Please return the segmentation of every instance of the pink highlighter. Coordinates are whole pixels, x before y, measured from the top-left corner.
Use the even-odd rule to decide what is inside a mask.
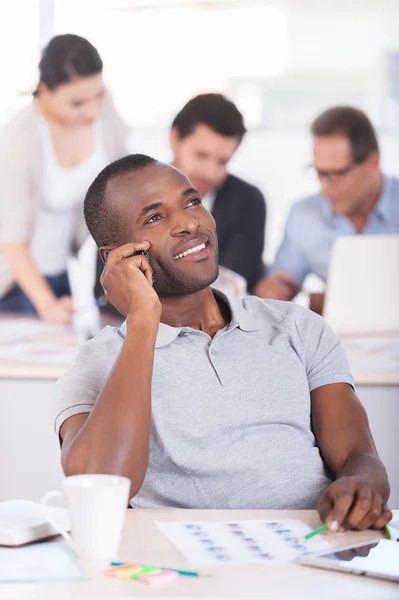
[[[131,565],[123,565],[110,568],[105,573],[106,575],[124,579],[135,580],[150,584],[160,584],[172,581],[178,578],[178,572],[168,570],[155,567],[129,564]]]
[[[150,584],[157,584],[166,583],[174,580],[178,578],[178,574],[172,571],[165,570],[161,570],[154,573],[143,574],[138,576],[137,580]]]

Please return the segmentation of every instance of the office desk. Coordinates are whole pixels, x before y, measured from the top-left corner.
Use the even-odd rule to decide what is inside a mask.
[[[80,561],[89,581],[54,582],[31,584],[0,584],[0,599],[47,599],[68,600],[72,598],[82,600],[128,598],[206,598],[210,599],[233,598],[261,598],[269,600],[301,600],[324,599],[334,600],[351,599],[367,600],[376,599],[399,599],[399,588],[397,584],[286,563],[281,565],[260,566],[252,565],[237,567],[221,566],[200,568],[213,576],[208,579],[184,577],[163,586],[147,585],[139,582],[118,580],[104,575],[105,563],[94,561]],[[154,520],[218,520],[269,519],[290,518],[303,520],[313,528],[320,523],[314,511],[240,511],[128,510],[118,560],[179,568],[192,568],[169,541],[155,526]],[[337,534],[328,538],[335,546],[382,537],[380,532],[365,532]]]

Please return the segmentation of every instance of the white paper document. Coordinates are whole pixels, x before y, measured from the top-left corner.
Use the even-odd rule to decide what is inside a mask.
[[[72,363],[78,353],[80,337],[69,326],[51,325],[41,322],[36,319],[22,318],[20,319],[0,320],[0,359],[11,361],[16,364],[21,363],[47,365],[67,366]]]
[[[399,369],[399,337],[378,336],[367,338],[354,336],[347,339],[343,338],[344,347],[347,353],[352,372],[381,373],[385,373],[390,372],[397,373]]]
[[[47,324],[35,318],[25,317],[20,318],[4,319],[0,320],[0,345],[48,341],[56,339],[70,339],[74,334],[72,327],[68,326]]]
[[[68,366],[73,362],[77,355],[79,347],[78,346],[44,343],[21,343],[6,346],[0,346],[0,359],[2,358],[20,363],[28,363],[63,366]]]
[[[198,565],[233,564],[269,564],[289,561],[293,560],[305,552],[316,552],[331,547],[328,543],[318,535],[304,544],[298,543],[298,538],[312,531],[304,522],[293,520],[275,521],[247,520],[249,521],[203,522],[156,522],[157,527],[162,531],[190,563]]]
[[[72,552],[64,543],[40,543],[18,548],[0,548],[0,582],[29,582],[63,580],[84,579],[85,577],[78,565]]]

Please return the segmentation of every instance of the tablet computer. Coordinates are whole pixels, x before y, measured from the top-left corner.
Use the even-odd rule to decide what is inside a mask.
[[[329,569],[366,576],[374,577],[399,583],[399,543],[395,541],[384,539],[376,539],[366,543],[364,542],[333,549],[315,554],[306,554],[300,557],[296,562],[306,565],[321,568]]]

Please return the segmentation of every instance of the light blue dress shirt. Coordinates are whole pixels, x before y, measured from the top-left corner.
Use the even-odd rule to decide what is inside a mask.
[[[283,271],[289,274],[301,285],[308,274],[315,274],[326,282],[329,268],[331,250],[333,243],[339,236],[358,234],[353,224],[347,217],[333,213],[331,205],[325,196],[317,194],[295,203],[291,209],[287,222],[283,241],[277,253],[275,262],[270,272]],[[367,224],[361,235],[374,234],[399,234],[399,179],[384,176],[382,193],[371,214]]]

